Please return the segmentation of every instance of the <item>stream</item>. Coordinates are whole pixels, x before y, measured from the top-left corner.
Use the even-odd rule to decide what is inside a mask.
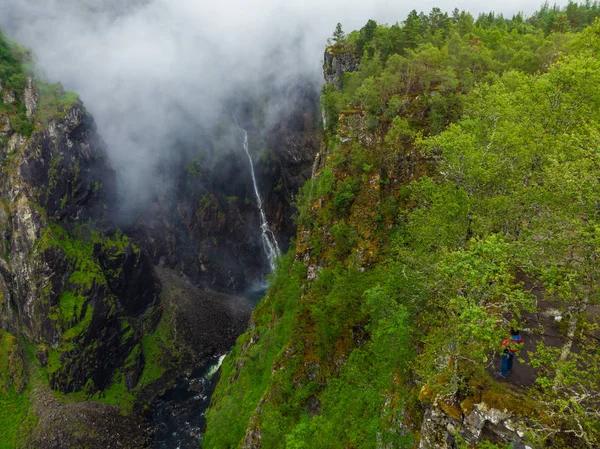
[[[151,424],[155,429],[153,448],[158,449],[199,449],[206,426],[205,413],[210,403],[210,399],[215,389],[218,378],[217,374],[225,355],[210,358],[205,365],[193,371],[189,377],[184,377],[178,380],[173,388],[169,389],[157,400],[153,404],[153,410]],[[254,308],[266,292],[266,285],[245,292],[245,296]]]
[[[220,357],[211,359],[205,367],[192,372],[191,376],[182,378],[177,382],[175,387],[167,391],[155,402],[153,411],[152,422],[157,429],[154,435],[155,449],[198,449],[206,426],[205,413],[216,385],[217,378],[216,374],[225,356]]]

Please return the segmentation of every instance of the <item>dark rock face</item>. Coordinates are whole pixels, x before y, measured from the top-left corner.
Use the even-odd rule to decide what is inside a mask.
[[[94,252],[106,283],[99,282],[91,285],[91,289],[84,289],[83,293],[87,300],[80,323],[85,321],[88,308],[92,309],[90,322],[76,336],[68,340],[63,336],[63,346],[66,341],[76,346],[72,349],[65,349],[60,356],[61,365],[51,376],[50,382],[53,388],[63,391],[78,391],[84,389],[90,393],[107,387],[115,372],[123,368],[128,357],[133,361],[125,371],[128,387],[134,388],[144,366],[141,353],[132,351],[141,340],[144,312],[156,301],[156,296],[160,289],[160,284],[155,276],[153,267],[145,254],[129,245],[115,255],[115,247],[102,248],[96,243]],[[126,336],[130,329],[134,331],[132,336]]]
[[[5,296],[12,309],[0,314],[5,320],[5,326],[15,325],[17,319],[25,323],[27,327],[26,331],[35,340],[43,339],[55,345],[58,337],[55,327],[46,318],[69,274],[69,265],[58,248],[49,248],[40,252],[37,246],[51,220],[70,220],[103,219],[100,211],[104,208],[106,193],[111,190],[100,188],[100,183],[106,178],[110,185],[112,170],[105,160],[106,156],[103,144],[96,134],[93,122],[80,103],[75,103],[63,118],[53,120],[28,139],[12,131],[12,126],[4,135],[6,146],[0,149],[0,155],[4,155],[2,167],[3,176],[0,182],[0,199],[3,205],[0,221],[4,259],[0,264],[1,279],[0,286],[6,285]],[[98,188],[94,188],[94,183],[98,183]]]
[[[257,168],[266,186],[264,197],[266,212],[273,229],[282,237],[282,249],[286,252],[289,239],[296,234],[296,227],[292,218],[295,212],[294,203],[296,195],[300,189],[311,176],[311,172],[314,159],[320,148],[321,140],[318,125],[320,121],[319,110],[319,98],[316,88],[310,84],[300,85],[284,94],[287,110],[294,111],[287,115],[283,115],[272,128],[268,134],[267,139],[268,147],[273,149],[275,161],[258,161]]]
[[[36,121],[34,132],[28,138],[13,131],[9,117],[5,116],[8,125],[0,138],[0,170],[0,248],[2,255],[0,264],[0,326],[44,347],[37,357],[44,366],[50,362],[49,350],[55,354],[50,379],[52,387],[64,391],[78,391],[85,387],[89,393],[105,387],[141,337],[122,339],[129,329],[142,327],[142,316],[147,308],[155,302],[160,288],[150,260],[145,253],[123,236],[115,235],[106,216],[115,200],[115,173],[108,162],[104,143],[97,134],[94,122],[78,100],[58,114],[44,121]],[[36,110],[37,90],[32,80],[28,80],[23,100],[29,116],[33,118]]]
[[[154,201],[144,210],[140,211],[134,232],[140,242],[150,253],[155,264],[181,270],[196,284],[220,291],[232,293],[241,292],[262,280],[268,269],[268,262],[264,254],[260,238],[260,223],[247,156],[244,151],[242,134],[228,115],[222,119],[229,126],[223,131],[195,129],[189,141],[178,141],[174,152],[180,156],[177,160],[165,159],[157,169]],[[272,94],[285,105],[284,110],[292,111],[268,120],[261,104],[253,99],[232,105],[231,109],[239,111],[237,118],[249,133],[250,150],[260,192],[268,221],[284,251],[296,230],[292,220],[294,199],[300,188],[310,176],[312,163],[320,145],[319,131],[318,92],[314,86],[308,84],[291,87],[285,91]],[[198,125],[190,122],[187,128],[192,129]]]
[[[324,63],[323,67],[325,82],[334,85],[340,90],[342,87],[343,76],[345,73],[357,71],[359,66],[360,61],[358,57],[353,53],[341,50],[337,52],[336,47],[328,47],[324,54]]]
[[[80,103],[76,103],[60,120],[52,120],[45,129],[35,133],[27,142],[20,158],[18,173],[22,185],[27,191],[27,195],[36,201],[47,213],[50,220],[83,221],[90,219],[97,220],[104,215],[103,206],[114,202],[115,174],[108,162],[104,143],[96,133],[95,123]]]
[[[253,279],[259,278],[264,265],[260,243],[257,237],[258,217],[254,205],[245,199],[250,195],[244,184],[240,182],[245,167],[240,160],[232,159],[227,164],[216,162],[213,168],[207,168],[202,177],[197,178],[186,170],[186,163],[174,164],[157,179],[169,189],[165,195],[158,195],[147,210],[142,211],[132,231],[142,246],[148,249],[154,264],[177,269],[184,273],[195,283],[204,287],[229,292],[241,292]],[[236,181],[224,186],[219,185],[227,176]]]
[[[157,273],[163,286],[163,304],[175,311],[174,318],[179,340],[176,344],[185,355],[186,368],[193,368],[201,365],[210,357],[227,353],[234,344],[238,336],[245,331],[249,319],[252,312],[252,306],[246,298],[201,289],[194,285],[189,278],[173,270],[166,268],[157,268]]]
[[[142,314],[150,304],[154,302],[156,293],[160,290],[160,285],[157,281],[151,261],[144,252],[137,251],[130,245],[122,251],[115,247],[104,248],[96,243],[94,251],[107,278],[109,290],[119,301],[129,315],[134,316]]]

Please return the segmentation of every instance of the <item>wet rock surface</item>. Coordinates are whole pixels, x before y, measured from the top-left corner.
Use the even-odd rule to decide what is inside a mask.
[[[144,210],[137,211],[138,220],[132,230],[141,246],[147,249],[155,264],[183,271],[196,285],[228,293],[240,293],[263,281],[269,265],[263,250],[260,235],[260,221],[247,158],[243,148],[243,136],[230,113],[223,117],[221,135],[196,123],[188,116],[181,117],[187,132],[196,128],[191,139],[181,138],[173,150],[178,156],[161,161],[157,170],[152,200]],[[234,101],[230,106],[236,113],[236,119],[248,131],[250,152],[256,173],[258,188],[269,223],[283,252],[287,250],[289,239],[295,234],[294,213],[294,201],[298,191],[311,174],[312,163],[320,145],[318,88],[308,82],[274,91],[272,95],[277,98],[285,112],[273,117],[265,117],[269,111],[264,110],[265,97]]]
[[[151,403],[152,444],[156,449],[187,449],[197,448],[205,428],[204,412],[207,408],[217,380],[216,374],[222,358],[230,349],[239,335],[245,331],[253,306],[252,302],[245,297],[221,294],[194,286],[183,273],[160,266],[157,271],[163,285],[163,305],[174,310],[179,341],[175,344],[184,354],[182,366],[170,377],[179,379],[153,391],[153,395],[159,397]],[[177,372],[189,372],[185,377],[178,376]]]
[[[222,358],[212,358],[206,362],[206,366],[195,370],[187,377],[178,380],[175,386],[167,391],[154,402],[151,422],[153,426],[153,447],[160,449],[195,449],[199,447],[206,426],[205,413],[209,405],[211,396],[218,380],[216,374]]]

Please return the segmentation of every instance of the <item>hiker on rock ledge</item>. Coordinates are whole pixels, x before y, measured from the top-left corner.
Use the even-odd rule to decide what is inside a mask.
[[[502,346],[504,349],[502,356],[501,369],[499,374],[502,378],[506,378],[508,373],[512,373],[514,357],[518,350],[521,346],[522,342],[522,338],[519,331],[511,328],[510,333],[510,337],[505,339],[502,344]]]

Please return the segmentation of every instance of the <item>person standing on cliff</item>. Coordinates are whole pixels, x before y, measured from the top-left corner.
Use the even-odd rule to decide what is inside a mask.
[[[499,374],[502,378],[506,378],[508,374],[512,372],[513,367],[514,357],[521,345],[523,340],[520,335],[520,331],[515,329],[511,328],[510,333],[510,337],[505,339],[502,344],[503,350],[501,366],[501,369]]]

